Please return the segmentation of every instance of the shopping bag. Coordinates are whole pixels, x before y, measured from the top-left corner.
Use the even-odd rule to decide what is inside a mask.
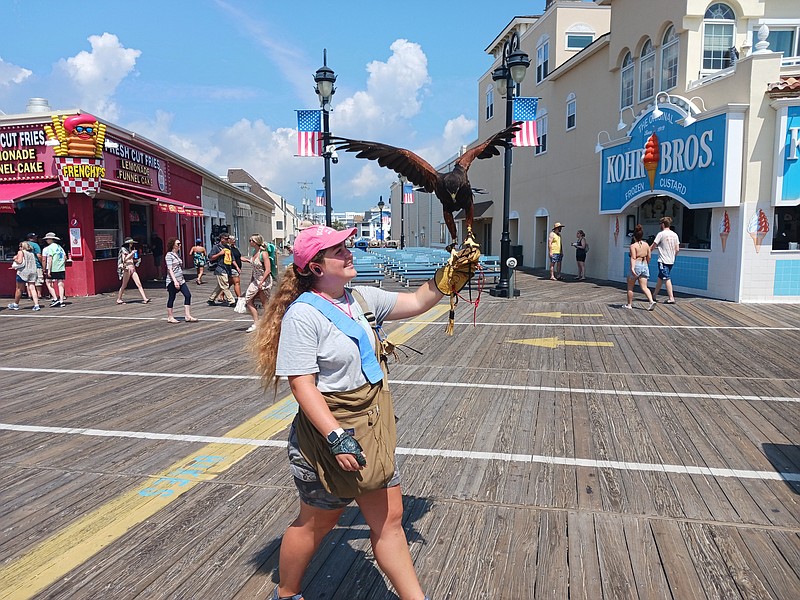
[[[244,314],[247,312],[246,303],[246,297],[238,297],[234,310],[235,313]]]

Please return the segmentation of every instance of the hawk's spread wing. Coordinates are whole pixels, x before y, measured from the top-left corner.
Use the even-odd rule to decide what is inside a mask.
[[[388,168],[405,177],[413,184],[422,188],[429,193],[434,192],[437,180],[437,172],[428,162],[409,150],[395,147],[385,144],[375,142],[354,140],[337,137],[331,137],[331,141],[337,149],[349,152],[357,152],[356,157],[377,161],[380,166]]]
[[[493,135],[483,143],[465,152],[456,162],[466,170],[468,169],[472,161],[476,159],[483,159],[498,155],[499,151],[498,147],[505,147],[520,128],[520,123],[515,123],[510,126]]]

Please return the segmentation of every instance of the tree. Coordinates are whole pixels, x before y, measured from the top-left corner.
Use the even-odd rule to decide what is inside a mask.
[[[336,230],[339,231],[346,229],[346,224],[338,220],[336,220],[332,222],[331,227]]]

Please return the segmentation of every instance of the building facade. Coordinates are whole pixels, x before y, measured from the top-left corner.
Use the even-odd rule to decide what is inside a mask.
[[[157,237],[164,243],[173,236],[183,240],[184,263],[191,265],[189,250],[199,238],[209,244],[214,228],[228,228],[235,225],[236,209],[245,205],[269,218],[269,208],[262,200],[141,136],[78,110],[52,111],[43,99],[33,99],[25,114],[0,116],[0,262],[10,262],[20,241],[33,231],[42,238],[48,232],[55,233],[68,255],[66,270],[66,291],[69,296],[89,295],[118,289],[117,255],[123,240],[130,236],[138,241],[142,259],[140,273],[145,279],[158,276],[152,249],[157,247]],[[15,287],[14,271],[0,265],[0,295],[12,295]]]
[[[485,139],[505,126],[506,101],[492,86],[491,71],[500,65],[504,42],[515,32],[532,62],[517,93],[539,98],[537,121],[539,147],[513,149],[509,232],[512,246],[528,267],[545,268],[547,237],[555,222],[565,223],[564,240],[571,243],[578,228],[586,232],[591,248],[586,262],[587,276],[623,282],[628,270],[629,234],[641,223],[649,240],[659,231],[659,218],[670,215],[682,246],[672,278],[677,291],[740,302],[800,302],[800,157],[800,4],[793,0],[761,0],[642,2],[638,0],[597,0],[593,2],[549,1],[543,15],[515,17],[486,50],[496,60],[478,81],[479,140]],[[469,175],[474,186],[488,190],[476,203],[487,202],[474,230],[486,253],[498,253],[503,221],[503,162],[500,158],[473,162]],[[576,272],[574,256],[566,254],[564,272]],[[655,252],[650,273],[657,273]]]

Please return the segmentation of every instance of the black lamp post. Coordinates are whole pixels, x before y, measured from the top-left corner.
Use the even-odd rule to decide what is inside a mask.
[[[400,236],[400,250],[405,248],[404,220],[404,184],[403,180],[402,175],[398,175],[399,186],[400,190],[400,204],[401,208],[400,212],[401,216],[400,223],[401,221]]]
[[[380,239],[382,243],[385,239],[384,235],[383,220],[383,209],[385,205],[382,199],[381,195],[377,204],[379,209],[380,229]]]
[[[528,55],[520,49],[519,35],[514,31],[504,45],[501,65],[492,72],[492,78],[495,83],[495,87],[501,94],[505,93],[506,101],[506,128],[512,124],[513,99],[515,86],[523,81],[530,62]],[[505,148],[504,155],[503,231],[501,237],[501,270],[500,279],[495,288],[490,289],[490,295],[500,297],[510,297],[509,290],[510,268],[507,264],[510,254],[510,236],[509,231],[510,209],[510,184],[512,157],[512,148],[509,143]],[[516,297],[520,293],[515,289],[513,293]]]
[[[322,155],[324,159],[324,184],[326,205],[325,212],[326,225],[330,228],[332,221],[332,211],[330,177],[330,166],[332,154],[330,147],[329,114],[331,107],[330,102],[335,91],[334,84],[336,80],[336,75],[327,65],[326,49],[323,49],[323,65],[315,72],[314,79],[316,83],[315,90],[319,97],[323,115],[323,151]]]

